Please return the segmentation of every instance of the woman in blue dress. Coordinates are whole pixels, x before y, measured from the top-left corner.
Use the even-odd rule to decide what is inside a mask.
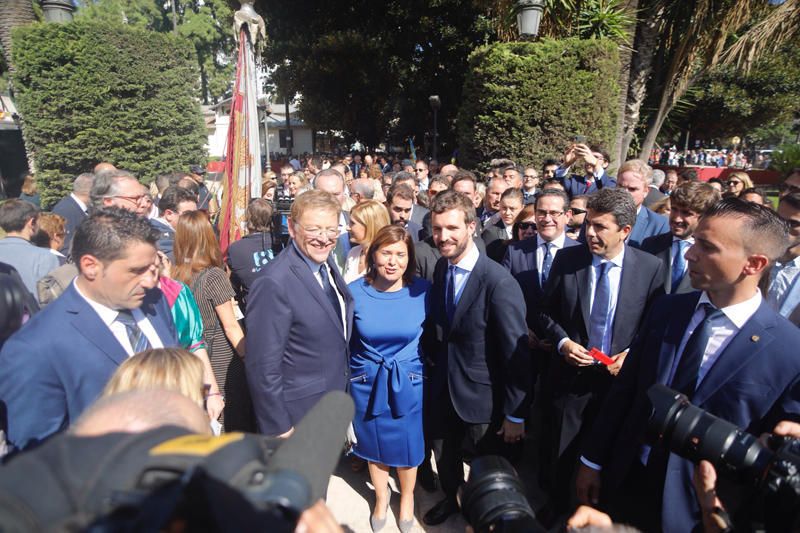
[[[414,522],[414,489],[417,467],[424,458],[424,443],[422,425],[422,393],[423,367],[420,350],[420,339],[426,312],[426,302],[430,283],[414,276],[414,248],[412,238],[400,226],[386,226],[380,230],[371,243],[367,257],[367,274],[349,285],[355,304],[355,314],[351,348],[351,391],[356,407],[354,430],[357,442],[352,449],[355,454],[368,461],[371,480],[375,488],[376,502],[370,521],[374,531],[380,530],[385,524],[389,500],[388,477],[390,466],[397,469],[401,492],[400,512],[398,524],[402,532],[410,530]]]

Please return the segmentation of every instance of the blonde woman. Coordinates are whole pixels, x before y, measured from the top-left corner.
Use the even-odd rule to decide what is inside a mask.
[[[388,211],[382,203],[374,200],[370,200],[354,205],[350,212],[350,223],[348,228],[351,240],[358,244],[351,249],[346,258],[343,276],[347,284],[362,277],[366,271],[366,255],[370,244],[380,229],[390,224],[390,219]]]
[[[206,386],[203,381],[203,363],[195,356],[186,350],[178,348],[162,348],[146,350],[124,361],[112,376],[102,393],[103,397],[119,393],[136,390],[165,389],[181,393],[202,407],[204,403]]]
[[[287,185],[291,197],[294,198],[310,189],[309,181],[304,172],[300,171],[295,172],[289,177]]]
[[[741,171],[736,171],[728,175],[727,186],[727,192],[734,196],[740,196],[744,190],[748,189],[753,187],[753,183],[748,174]]]

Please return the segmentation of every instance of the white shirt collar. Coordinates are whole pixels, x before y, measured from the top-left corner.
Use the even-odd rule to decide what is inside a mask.
[[[87,205],[82,201],[73,193],[69,194],[73,200],[77,203],[84,213],[87,212]]]
[[[792,266],[795,267],[800,268],[800,256],[796,256],[793,260],[783,263],[779,261],[776,261],[776,265],[782,267]]]
[[[474,269],[477,262],[480,256],[480,252],[474,242],[470,242],[470,248],[466,255],[455,265],[458,269],[470,272]]]
[[[725,315],[737,328],[741,329],[744,325],[757,310],[762,301],[762,296],[760,291],[757,289],[755,295],[749,299],[739,303],[722,308],[720,309]],[[705,303],[713,305],[705,290],[698,301],[696,308]]]
[[[113,324],[119,315],[119,311],[115,310],[95,301],[83,293],[80,289],[77,283],[77,277],[73,282],[73,286],[75,287],[76,291],[92,308],[98,315],[103,322],[109,327]],[[133,313],[139,310],[132,310]]]
[[[615,265],[621,268],[623,264],[626,246],[623,246],[621,251],[618,255],[613,258],[609,260],[604,259],[599,256],[593,254],[592,261],[593,266],[597,267],[603,263],[610,262]]]
[[[680,241],[687,242],[691,244],[694,244],[695,240],[693,236],[691,236],[685,239],[682,239],[674,235],[673,236],[672,240],[673,242]]]
[[[556,249],[562,249],[564,246],[566,238],[565,232],[563,232],[549,243],[554,245]],[[541,236],[537,234],[537,247],[540,247],[549,241],[544,240]]]

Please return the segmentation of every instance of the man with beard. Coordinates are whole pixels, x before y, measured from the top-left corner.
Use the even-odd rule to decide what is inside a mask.
[[[530,365],[524,302],[520,287],[508,271],[479,252],[472,238],[476,223],[475,207],[465,195],[451,190],[435,196],[431,206],[434,241],[442,256],[435,269],[424,347],[429,365],[428,414],[428,434],[433,438],[441,485],[446,497],[426,513],[423,521],[428,525],[438,525],[458,510],[456,496],[458,488],[464,480],[463,458],[492,454],[510,455],[524,438],[524,421],[529,403]]]

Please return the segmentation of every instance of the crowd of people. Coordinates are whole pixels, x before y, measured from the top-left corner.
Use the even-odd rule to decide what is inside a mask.
[[[553,525],[587,503],[645,531],[686,532],[708,521],[720,502],[707,503],[693,483],[693,464],[644,438],[649,411],[646,389],[657,382],[685,394],[697,405],[755,434],[772,431],[780,421],[800,421],[800,315],[800,168],[784,177],[776,206],[740,171],[723,184],[699,182],[691,173],[654,171],[644,160],[626,160],[612,177],[607,153],[600,147],[573,143],[560,159],[533,166],[498,158],[484,174],[422,158],[390,162],[367,154],[296,160],[264,175],[263,198],[253,198],[247,208],[247,236],[221,251],[213,215],[216,202],[198,168],[158,176],[151,191],[132,174],[105,162],[74,179],[73,192],[45,213],[27,198],[0,203],[0,291],[8,311],[0,338],[0,400],[6,417],[2,421],[9,461],[73,426],[99,398],[139,390],[170,389],[205,409],[206,423],[216,433],[240,431],[287,439],[303,416],[330,390],[350,391],[356,410],[347,445],[355,471],[365,468],[376,493],[369,522],[375,532],[387,526],[390,469],[396,469],[400,492],[398,528],[405,533],[415,527],[414,489],[418,481],[427,490],[442,489],[443,499],[422,514],[424,525],[440,525],[457,511],[465,464],[479,455],[502,455],[518,466],[525,453],[537,456],[538,484],[548,498],[538,518]],[[289,201],[288,214],[275,207]]]
[[[701,149],[701,148],[681,150],[675,145],[656,147],[651,151],[650,162],[654,164],[677,166],[694,166],[727,167],[747,170],[754,169],[768,169],[772,161],[771,150],[750,151],[750,157],[741,149],[737,147],[729,149]]]

